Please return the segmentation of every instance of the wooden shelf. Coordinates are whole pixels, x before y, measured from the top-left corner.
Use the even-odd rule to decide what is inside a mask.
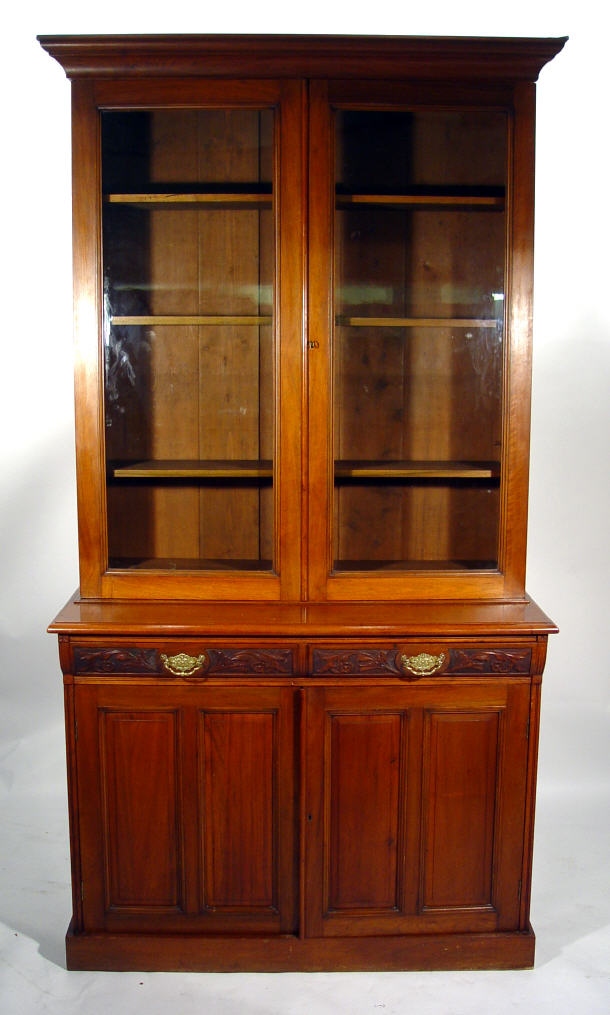
[[[351,327],[399,327],[460,328],[496,328],[499,323],[496,319],[482,318],[458,318],[388,317],[353,317],[342,315],[336,315],[336,325]]]
[[[109,204],[134,206],[147,209],[154,207],[195,208],[210,210],[224,210],[228,209],[237,210],[256,210],[272,207],[272,194],[250,193],[186,193],[182,194],[162,193],[147,194],[143,193],[132,194],[120,193],[105,194],[104,201]]]
[[[274,563],[270,560],[260,559],[188,558],[118,558],[110,558],[109,565],[111,569],[124,571],[131,570],[196,572],[201,571],[220,571],[259,572],[272,571]]]
[[[111,466],[111,473],[114,479],[179,479],[184,478],[225,479],[273,478],[273,466],[271,460],[201,460],[197,461],[181,460],[147,460],[138,462]]]
[[[272,316],[261,316],[233,315],[227,316],[215,315],[157,315],[123,316],[118,315],[110,317],[110,324],[117,325],[140,326],[145,325],[170,326],[259,326],[270,325],[272,321]]]
[[[474,479],[497,478],[500,474],[500,463],[495,461],[475,462],[457,461],[373,461],[340,460],[335,462],[334,479],[398,479],[407,478]],[[198,461],[182,460],[147,460],[122,465],[116,464],[111,467],[112,477],[116,479],[169,479],[192,478],[212,479],[273,478],[273,468],[271,460],[202,460]]]
[[[418,571],[435,573],[445,571],[497,571],[497,562],[492,560],[475,560],[436,559],[432,560],[337,560],[333,561],[333,572],[347,572],[351,574],[360,572],[383,571],[401,572],[400,571],[414,572]]]
[[[336,196],[336,207],[341,210],[361,206],[371,206],[380,208],[399,209],[431,209],[440,208],[451,210],[471,209],[476,210],[504,210],[504,196],[488,195],[453,195],[449,194],[429,195],[385,195],[347,194]]]
[[[472,462],[460,461],[370,461],[342,460],[335,462],[335,479],[398,479],[409,478],[450,479],[472,479],[497,478],[500,474],[500,463],[496,461]]]

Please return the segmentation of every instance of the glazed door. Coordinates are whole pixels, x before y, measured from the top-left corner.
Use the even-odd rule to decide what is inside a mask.
[[[412,686],[401,688],[314,689],[308,696],[307,843],[307,935],[312,936],[506,930],[518,928],[526,781],[528,686],[502,683],[479,686]]]
[[[294,803],[293,699],[291,689],[181,687],[106,685],[77,687],[76,700],[79,835],[82,861],[83,918],[84,930],[195,930],[213,933],[285,933],[293,931],[296,918]]]
[[[301,109],[299,84],[267,82],[167,82],[129,87],[112,81],[97,83],[95,96],[86,95],[89,157],[101,156],[95,194],[81,168],[76,177],[77,224],[98,206],[101,225],[99,248],[91,248],[97,232],[76,231],[76,259],[93,273],[101,263],[99,322],[78,346],[100,370],[104,395],[103,429],[99,433],[101,490],[81,484],[81,525],[94,536],[80,544],[100,552],[98,578],[103,596],[271,599],[300,597],[300,433],[298,424],[302,323],[300,318],[301,258],[293,238],[302,232],[300,163]],[[83,415],[79,423],[87,446],[80,447],[81,465],[94,452],[90,444],[101,421]],[[95,582],[95,563],[86,560],[91,582]],[[94,384],[89,374],[78,376],[77,383]]]
[[[510,240],[512,216],[519,214],[511,186],[514,103],[510,90],[433,88],[423,104],[420,88],[336,82],[312,86],[310,238],[310,475],[312,494],[310,596],[319,599],[470,598],[502,595],[516,565],[509,535],[519,509],[509,489],[509,478],[517,475],[528,446],[517,417],[506,413],[511,371],[519,370],[519,335],[511,316]]]

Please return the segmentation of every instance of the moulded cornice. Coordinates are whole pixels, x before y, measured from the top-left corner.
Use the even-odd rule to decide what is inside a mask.
[[[544,65],[563,48],[567,38],[487,38],[358,36],[172,35],[84,35],[80,36],[39,36],[38,40],[44,49],[62,65],[68,77],[97,76],[245,76],[274,78],[286,76],[360,78],[394,77],[495,79],[535,81]]]

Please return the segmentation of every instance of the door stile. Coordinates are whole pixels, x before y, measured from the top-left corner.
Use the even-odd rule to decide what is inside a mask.
[[[306,92],[304,81],[281,81],[277,156],[279,160],[279,211],[276,219],[278,262],[277,368],[279,381],[276,385],[276,447],[278,451],[278,470],[276,558],[279,563],[281,599],[295,601],[301,599],[302,535],[302,432],[300,423],[303,393],[303,350],[305,342],[305,315],[304,300],[306,269],[306,175],[304,162],[306,154],[305,124],[306,120]]]
[[[334,214],[333,185],[334,176],[331,110],[328,103],[326,82],[312,81],[310,87],[309,182],[309,298],[308,302],[309,466],[309,571],[308,598],[313,602],[327,599],[326,587],[331,558],[332,466],[332,351],[333,233]]]

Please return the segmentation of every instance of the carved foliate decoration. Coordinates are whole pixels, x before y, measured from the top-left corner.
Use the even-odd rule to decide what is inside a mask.
[[[451,649],[447,672],[455,674],[485,673],[502,674],[518,673],[525,674],[529,673],[531,664],[531,648],[489,649],[468,648],[464,649]]]
[[[100,648],[78,646],[74,647],[74,664],[75,672],[80,674],[95,673],[159,673],[159,658],[157,650],[133,647],[125,648]]]
[[[363,649],[359,650],[313,649],[313,674],[318,675],[339,675],[385,673],[399,674],[400,672],[396,663],[396,652],[392,650]]]
[[[210,664],[208,673],[244,674],[291,674],[293,670],[293,654],[291,650],[277,649],[209,649]]]

